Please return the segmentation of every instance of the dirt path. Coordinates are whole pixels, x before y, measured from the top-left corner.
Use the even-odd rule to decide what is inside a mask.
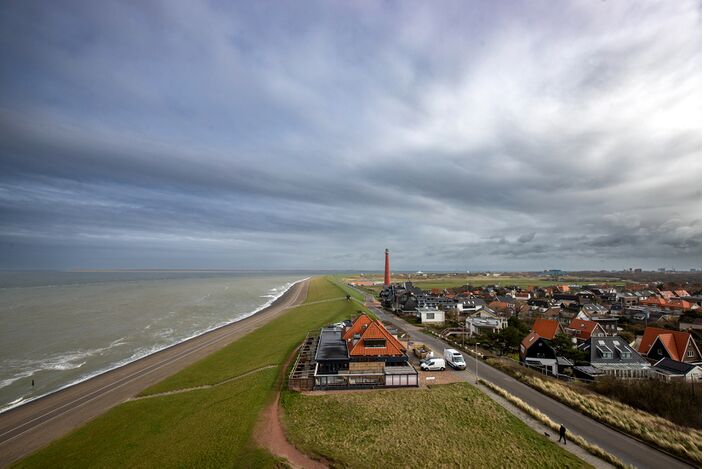
[[[326,468],[329,467],[320,461],[314,460],[309,457],[300,451],[287,440],[282,421],[283,411],[280,405],[280,391],[281,387],[285,381],[285,374],[291,362],[298,352],[297,348],[288,358],[286,362],[282,367],[277,386],[276,396],[272,403],[266,407],[262,413],[254,431],[253,437],[257,445],[266,449],[276,456],[285,458],[291,466],[298,468]]]
[[[230,383],[230,382],[235,381],[267,369],[275,368],[279,365],[267,365],[227,379],[217,383],[213,384],[184,388],[142,396],[132,397],[129,401],[141,400],[166,396],[188,392],[199,390],[208,389]]]

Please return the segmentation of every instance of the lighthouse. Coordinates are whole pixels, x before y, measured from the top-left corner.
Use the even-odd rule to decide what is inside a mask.
[[[385,249],[385,261],[384,282],[384,286],[389,286],[390,284],[390,272],[389,253],[389,248]]]

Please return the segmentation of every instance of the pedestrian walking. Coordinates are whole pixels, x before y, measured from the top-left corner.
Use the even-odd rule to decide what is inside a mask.
[[[566,429],[561,423],[559,431],[560,438],[559,436],[558,444],[560,441],[564,441],[565,446],[567,442],[566,437]]]

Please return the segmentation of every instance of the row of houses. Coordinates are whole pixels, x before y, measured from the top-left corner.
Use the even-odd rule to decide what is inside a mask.
[[[696,341],[689,332],[671,330],[647,326],[642,337],[632,344],[617,335],[609,335],[600,324],[589,320],[574,319],[566,329],[556,320],[538,319],[520,345],[519,352],[520,360],[525,364],[553,375],[563,374],[569,368],[577,378],[596,379],[602,376],[611,376],[627,379],[654,377],[667,380],[678,379],[701,381],[701,351]],[[563,357],[559,356],[552,342],[561,332],[572,338],[576,350],[585,352],[588,364],[575,364]]]

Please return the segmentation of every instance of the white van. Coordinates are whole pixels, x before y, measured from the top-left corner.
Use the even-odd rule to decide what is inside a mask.
[[[455,349],[444,349],[444,360],[451,366],[456,369],[462,370],[466,368],[466,364],[464,359],[461,353]]]
[[[421,370],[426,371],[444,371],[446,365],[444,359],[440,358],[430,358],[423,361],[420,365]]]

